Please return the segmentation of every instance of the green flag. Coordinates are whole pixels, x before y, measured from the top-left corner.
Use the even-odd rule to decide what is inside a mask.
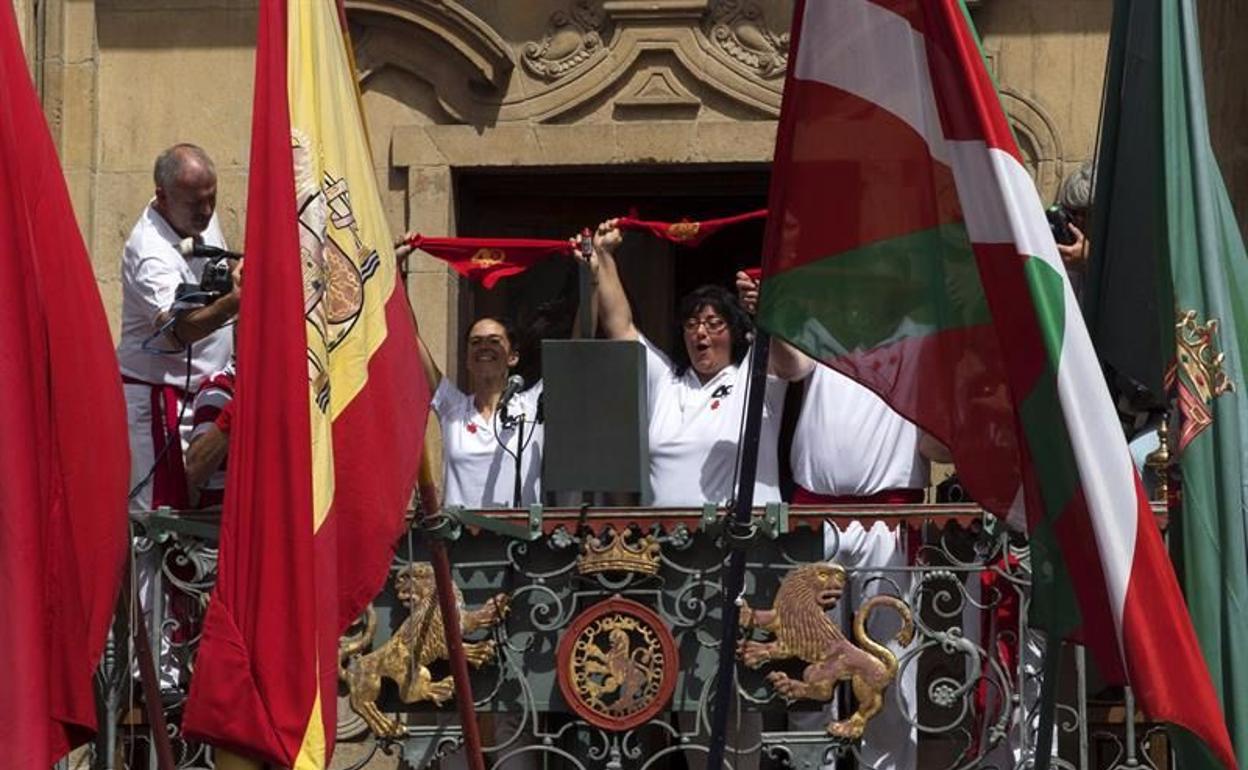
[[[1219,695],[1240,766],[1248,766],[1248,444],[1248,389],[1243,356],[1248,346],[1248,259],[1209,137],[1194,0],[1116,0],[1097,174],[1093,247],[1086,306],[1092,337],[1120,394],[1135,404],[1172,404],[1171,450],[1178,452],[1182,475],[1180,506],[1171,522],[1171,549],[1202,650]],[[1184,769],[1209,766],[1210,760],[1192,741],[1178,740],[1179,764]]]

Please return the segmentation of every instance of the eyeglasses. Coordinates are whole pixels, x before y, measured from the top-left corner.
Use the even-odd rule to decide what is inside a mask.
[[[720,317],[714,316],[710,316],[705,318],[688,318],[683,323],[683,329],[687,332],[695,334],[700,326],[704,326],[706,330],[709,334],[717,334],[721,332],[726,328],[728,324],[726,320]]]

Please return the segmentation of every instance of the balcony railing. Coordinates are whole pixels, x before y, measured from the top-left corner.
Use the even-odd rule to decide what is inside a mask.
[[[757,612],[740,660],[728,759],[738,767],[909,767],[939,769],[1025,767],[1036,755],[1043,637],[1028,628],[1031,576],[1027,542],[970,504],[897,506],[770,506],[755,511],[754,525],[745,536],[725,537],[722,509],[597,508],[472,511],[449,509],[428,519],[412,515],[392,568],[392,580],[372,608],[342,639],[343,664],[383,648],[414,613],[427,612],[431,577],[425,568],[427,537],[445,538],[471,625],[465,637],[476,644],[473,692],[484,727],[487,767],[658,768],[704,765],[715,662],[720,650],[721,580],[728,538],[747,551],[747,585],[742,601]],[[211,749],[181,739],[178,727],[203,615],[216,576],[216,512],[134,511],[136,571],[152,616],[151,639],[161,673],[164,702],[180,768],[211,767]],[[1055,715],[1054,768],[1169,767],[1163,731],[1138,719],[1129,693],[1097,683],[1080,646],[1064,645]],[[376,700],[385,721],[363,716],[350,705],[354,682],[348,673],[341,682],[336,767],[366,767],[399,754],[409,766],[422,767],[459,749],[461,741],[453,704],[405,703],[391,681]],[[838,683],[831,704],[783,696],[815,693],[822,684],[817,668],[802,660],[771,660],[777,628],[801,629],[829,617],[846,647],[833,652],[867,667],[885,659],[861,647],[852,621],[866,603],[879,606],[862,625],[865,635],[881,643],[894,638],[906,613],[913,620],[913,640],[883,644],[896,660],[896,674],[883,692],[885,709],[868,722],[864,740],[829,733],[829,723],[848,723],[873,693]],[[129,706],[132,668],[127,631],[119,625],[100,673],[107,712],[123,717],[101,733],[94,767],[113,767],[110,758],[123,756],[127,767],[155,766],[140,714]],[[838,548],[841,540],[846,583],[836,595],[807,592],[805,607],[791,601],[809,566]],[[863,557],[862,548],[899,543],[902,550],[886,563]],[[877,521],[899,533],[863,544],[854,522],[868,529]],[[435,683],[446,674],[444,661],[416,659],[403,665],[424,665]],[[611,673],[623,649],[629,650],[628,682]]]

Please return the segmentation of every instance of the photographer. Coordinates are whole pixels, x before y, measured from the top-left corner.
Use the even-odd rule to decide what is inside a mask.
[[[1060,185],[1055,205],[1049,209],[1048,215],[1060,255],[1071,277],[1082,273],[1086,266],[1091,247],[1085,234],[1093,203],[1094,165],[1090,160],[1081,164],[1077,169],[1066,176]]]
[[[192,414],[184,403],[205,378],[229,364],[234,346],[230,329],[224,328],[238,312],[241,277],[238,265],[207,257],[184,256],[178,245],[186,238],[196,245],[224,248],[224,239],[215,215],[217,178],[213,162],[201,147],[180,143],[159,154],[154,167],[155,194],[138,219],[124,246],[121,269],[123,301],[121,335],[117,353],[124,385],[130,435],[132,507],[147,509],[163,505],[186,507],[189,501],[182,457],[189,439]],[[206,278],[209,285],[180,298],[180,285],[198,286]]]

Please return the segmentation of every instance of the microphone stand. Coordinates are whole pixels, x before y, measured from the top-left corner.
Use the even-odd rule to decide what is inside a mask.
[[[515,455],[515,466],[513,492],[513,508],[520,508],[522,503],[522,460],[525,440],[524,436],[525,416],[522,412],[515,421],[517,428],[517,445]]]
[[[522,501],[522,461],[525,441],[524,430],[526,417],[522,410],[518,416],[510,416],[509,404],[516,394],[514,394],[505,401],[499,404],[499,422],[502,430],[517,427],[517,443],[515,452],[511,453],[514,459],[513,502],[513,508],[520,508]],[[506,438],[500,434],[494,438],[506,452]]]

